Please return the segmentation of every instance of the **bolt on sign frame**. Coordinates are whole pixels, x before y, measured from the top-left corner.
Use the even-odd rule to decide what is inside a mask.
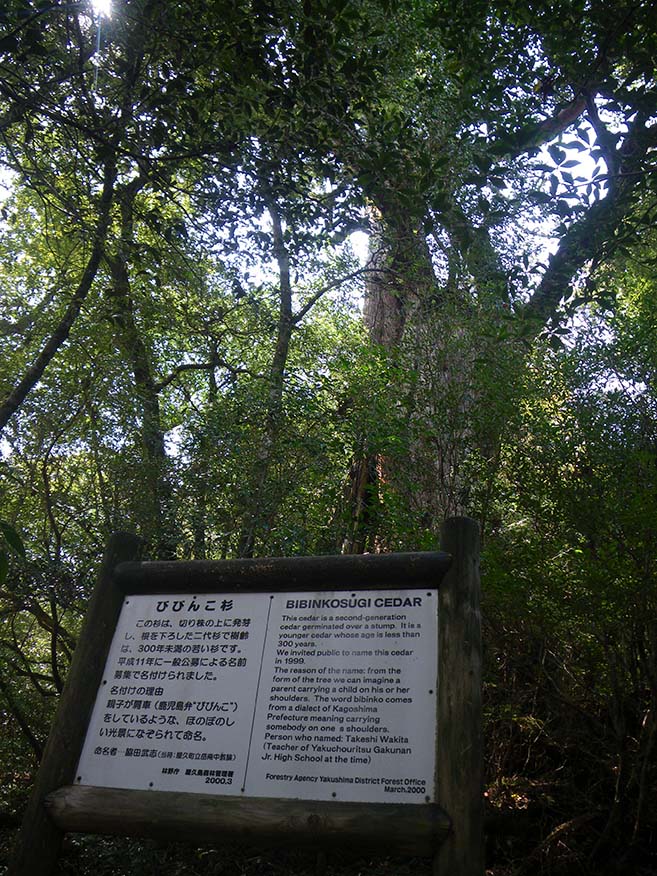
[[[110,539],[7,876],[49,876],[55,867],[64,833],[79,832],[142,836],[202,843],[228,839],[252,844],[350,848],[433,857],[435,876],[483,876],[483,826],[481,688],[482,683],[478,524],[464,517],[447,519],[441,532],[441,552],[177,562],[139,562],[140,540],[132,534],[117,533]],[[387,722],[427,723],[425,742],[417,729],[409,747],[383,746],[384,755],[373,763],[369,754],[356,758],[358,765],[314,767],[312,755],[280,755],[278,751],[308,751],[308,745],[260,745],[254,788],[210,788],[211,793],[174,789],[162,791],[147,780],[102,779],[103,787],[83,780],[88,767],[94,777],[91,735],[100,733],[99,703],[107,704],[107,667],[122,647],[115,634],[132,596],[133,608],[142,596],[164,612],[172,605],[214,609],[220,599],[253,606],[256,593],[267,606],[281,599],[288,609],[324,604],[336,607],[334,620],[357,619],[363,605],[376,613],[374,606],[423,605],[427,646],[418,649],[415,665],[407,660],[405,670],[396,670],[396,692],[411,692],[408,707],[381,706]],[[384,694],[376,679],[376,654],[414,654],[413,648],[394,652],[378,632],[373,644],[354,631],[340,663],[309,669],[316,694],[329,692],[321,673],[332,672],[339,682],[354,682],[356,672],[375,674],[361,691]],[[266,672],[288,672],[287,680],[299,681],[298,651],[276,651],[282,636],[279,617]],[[398,778],[381,778],[376,770],[415,754],[416,747],[433,773],[425,786],[398,769],[384,769]],[[413,676],[433,679],[428,720],[426,705],[417,711]],[[319,625],[328,657],[339,654],[326,614]],[[251,690],[255,713],[261,714],[260,730],[266,729],[264,697]],[[339,781],[352,782],[355,772],[368,789],[344,793]],[[187,770],[188,775],[225,776],[223,769]],[[237,712],[240,695],[233,686],[232,700],[220,707]],[[342,684],[347,703],[359,688]],[[357,696],[356,702],[384,702],[384,697]],[[273,663],[293,663],[289,669],[272,670]],[[384,737],[383,742],[405,742],[400,735]],[[409,802],[408,785],[422,794]],[[318,694],[305,702],[330,702]],[[317,780],[338,791],[321,791]],[[158,772],[178,775],[180,770],[163,768]],[[339,605],[350,606],[351,616],[340,611]],[[271,780],[272,796],[266,796],[267,778]],[[378,711],[379,706],[352,711]],[[224,716],[214,722],[231,723]],[[354,640],[362,650],[351,650]]]

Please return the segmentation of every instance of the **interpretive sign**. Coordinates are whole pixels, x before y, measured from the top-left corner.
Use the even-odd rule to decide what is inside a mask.
[[[142,541],[129,533],[115,533],[108,545],[8,871],[8,876],[53,876],[63,836],[68,832],[113,834],[198,843],[232,841],[259,844],[436,856],[435,876],[482,876],[482,809],[481,656],[479,605],[479,525],[466,518],[452,518],[443,524],[441,551],[367,555],[244,559],[213,561],[141,561]]]
[[[435,800],[437,653],[437,589],[408,590],[139,595],[125,597],[76,773],[78,784],[103,787],[303,799],[363,802],[427,803]]]

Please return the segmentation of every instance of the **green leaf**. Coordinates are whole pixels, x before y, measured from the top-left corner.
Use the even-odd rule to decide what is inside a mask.
[[[535,203],[540,204],[544,204],[552,202],[552,196],[546,192],[538,190],[533,190],[528,193],[528,197]]]
[[[8,557],[6,552],[0,549],[0,584],[4,583],[7,577],[8,569],[9,566],[8,561]]]
[[[559,165],[567,158],[565,151],[555,144],[548,147],[548,152],[555,163],[555,164]]]
[[[581,126],[576,129],[577,134],[586,144],[591,145],[591,141],[590,132],[586,127]]]
[[[15,529],[5,522],[0,521],[0,529],[5,541],[12,550],[23,558],[25,557],[25,549],[22,541]]]
[[[9,35],[0,40],[0,52],[6,52],[8,53],[16,51],[18,47],[18,43],[17,38],[13,35]]]
[[[573,149],[579,152],[586,151],[588,147],[585,144],[578,141],[569,141],[563,144],[565,149]]]

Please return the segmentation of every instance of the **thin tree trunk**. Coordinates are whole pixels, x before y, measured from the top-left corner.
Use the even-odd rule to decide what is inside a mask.
[[[94,233],[92,250],[86,266],[77,288],[59,323],[45,344],[35,360],[0,406],[0,434],[12,416],[20,407],[27,396],[41,378],[50,363],[67,339],[96,276],[101,260],[106,242],[110,220],[110,214],[117,173],[115,156],[112,155],[105,164],[103,178],[103,187],[99,203],[98,217]]]
[[[8,708],[11,714],[18,725],[36,757],[37,761],[40,761],[43,753],[43,746],[35,736],[24,714],[14,699],[10,688],[1,677],[0,679],[0,693],[3,695]]]
[[[281,218],[275,203],[270,203],[269,210],[273,225],[274,253],[279,268],[279,315],[275,350],[268,376],[268,396],[264,427],[250,482],[238,548],[239,557],[253,557],[256,538],[263,524],[269,517],[269,503],[266,496],[267,480],[280,431],[285,374],[291,338],[295,323],[292,311],[292,294],[289,256],[284,242]]]
[[[137,178],[119,193],[122,219],[120,241],[115,253],[107,257],[112,281],[107,293],[111,307],[116,340],[132,371],[136,397],[141,410],[141,440],[143,459],[143,491],[140,496],[143,537],[152,544],[158,559],[169,559],[175,557],[175,542],[168,519],[171,492],[166,475],[167,457],[162,428],[159,397],[147,348],[135,321],[128,265],[128,251],[133,239],[133,213],[134,197],[144,183],[144,178]]]
[[[207,518],[208,506],[212,491],[211,481],[206,474],[206,461],[214,451],[212,436],[206,423],[201,429],[191,468],[193,486],[193,506],[191,510],[191,526],[193,537],[193,558],[197,560],[207,560]],[[216,344],[214,344],[210,357],[210,363],[213,367],[208,370],[208,410],[211,411],[216,403],[218,392],[215,369],[219,366],[220,362]]]
[[[346,504],[349,514],[346,534],[341,543],[341,554],[358,554],[368,551],[375,552],[376,548],[377,522],[376,507],[378,503],[377,455],[372,454],[357,457],[352,461],[346,488]]]

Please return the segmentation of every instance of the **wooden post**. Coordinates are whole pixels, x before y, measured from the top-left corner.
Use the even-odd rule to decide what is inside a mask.
[[[124,596],[113,580],[114,569],[119,563],[137,558],[141,541],[136,536],[126,533],[116,533],[111,537],[106,550],[96,586],[90,602],[85,624],[80,635],[58,709],[36,779],[35,784],[16,843],[7,876],[49,876],[56,864],[60,849],[63,833],[49,818],[44,804],[45,796],[63,786],[72,784],[98,688]]]
[[[437,744],[437,800],[452,819],[452,830],[436,855],[434,862],[434,876],[483,876],[483,751],[482,728],[482,664],[479,563],[480,542],[478,522],[468,518],[449,518],[443,525],[441,536],[441,549],[452,555],[452,564],[439,587],[439,666]]]
[[[227,841],[270,846],[307,847],[329,851],[333,849],[431,856],[449,829],[450,819],[437,805],[361,803],[227,796],[181,792],[146,790],[130,790],[76,785],[61,788],[47,797],[46,804],[54,822],[64,831],[137,836],[191,842],[219,843]]]

